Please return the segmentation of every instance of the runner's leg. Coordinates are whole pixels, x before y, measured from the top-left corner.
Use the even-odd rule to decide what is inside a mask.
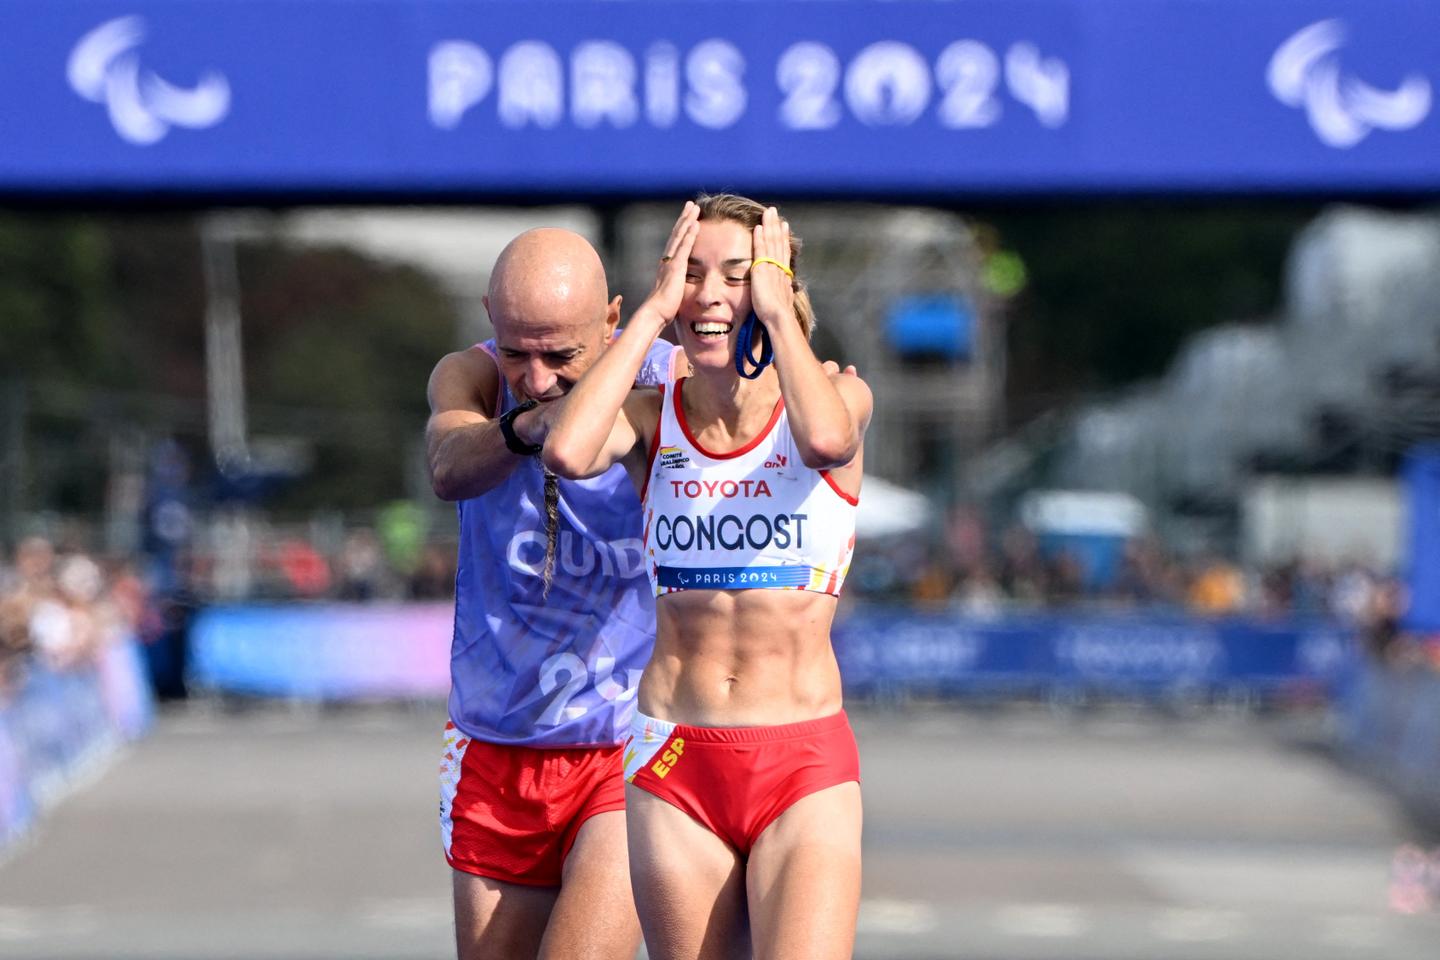
[[[556,901],[558,889],[553,887],[535,887],[509,883],[452,869],[457,953],[459,960],[492,960],[503,957],[521,960],[538,956],[546,925]]]
[[[617,810],[591,816],[581,825],[564,866],[561,890],[539,951],[540,960],[634,960],[642,938],[630,886],[624,812]]]
[[[848,960],[852,954],[861,887],[861,840],[862,810],[859,783],[848,782],[811,794],[793,804],[762,832],[751,850],[747,868],[748,903],[756,960]]]
[[[673,805],[634,786],[626,786],[626,805],[630,868],[636,903],[650,960],[739,960],[750,957],[744,898],[744,864],[729,845]]]

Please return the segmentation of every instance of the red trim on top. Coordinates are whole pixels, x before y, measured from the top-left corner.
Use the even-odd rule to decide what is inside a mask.
[[[858,507],[858,497],[849,494],[840,488],[831,475],[831,471],[827,469],[818,471],[835,493],[852,506]]]
[[[661,384],[657,386],[661,399],[659,415],[649,448],[646,465],[645,478],[640,493],[640,500],[643,505],[648,489],[648,484],[660,443],[661,426],[663,419],[665,385]]]
[[[783,395],[778,399],[767,424],[759,434],[744,446],[734,451],[725,453],[716,453],[705,449],[691,432],[685,417],[681,395],[682,386],[687,378],[682,378],[675,383],[674,400],[676,419],[685,437],[695,450],[707,458],[715,460],[733,459],[751,451],[766,439],[777,423],[784,408]]]

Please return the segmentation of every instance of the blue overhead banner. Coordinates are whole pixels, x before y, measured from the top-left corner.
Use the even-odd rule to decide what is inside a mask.
[[[1440,76],[1440,16],[1431,0],[1316,3],[1280,0],[769,0],[762,2],[499,0],[0,0],[0,190],[7,193],[290,192],[585,196],[671,195],[705,187],[764,193],[923,195],[1153,191],[1440,191],[1440,124],[1433,101]]]

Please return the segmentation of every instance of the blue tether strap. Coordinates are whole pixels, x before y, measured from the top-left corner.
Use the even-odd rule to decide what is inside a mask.
[[[742,324],[736,346],[735,365],[737,372],[741,377],[752,380],[758,378],[766,367],[773,362],[774,354],[772,343],[764,326],[760,324],[753,310]],[[760,355],[758,359],[754,354],[754,332],[759,325],[760,345]],[[751,368],[747,371],[746,363],[747,359]]]

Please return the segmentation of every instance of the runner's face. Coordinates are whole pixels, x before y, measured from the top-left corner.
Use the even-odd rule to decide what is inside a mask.
[[[582,315],[541,319],[492,316],[500,371],[517,400],[533,399],[544,401],[558,398],[567,393],[603,350],[609,331],[608,316],[593,317]]]
[[[707,365],[724,365],[732,363],[739,328],[751,311],[749,276],[753,246],[750,231],[740,223],[726,220],[701,221],[687,268],[686,290],[677,318],[678,337],[692,363]]]

